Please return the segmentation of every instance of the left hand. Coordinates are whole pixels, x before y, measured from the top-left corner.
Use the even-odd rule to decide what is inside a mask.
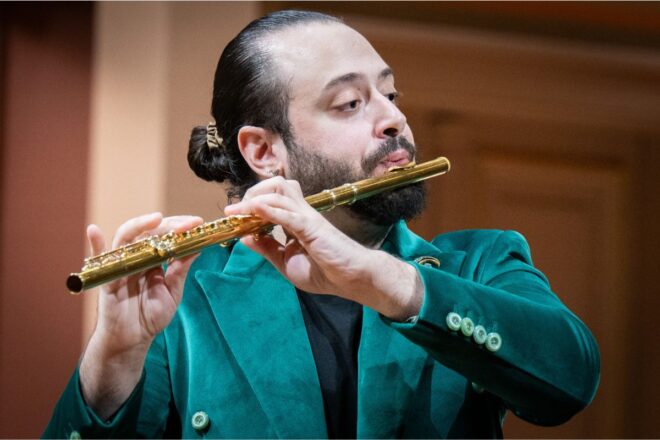
[[[287,234],[287,241],[284,246],[269,235],[263,235],[256,239],[252,235],[241,238],[243,244],[264,256],[289,280],[300,289],[312,293],[330,293],[352,299],[351,285],[357,276],[361,265],[370,250],[355,242],[335,227],[305,201],[299,183],[293,180],[286,180],[282,177],[274,177],[261,182],[249,189],[241,202],[225,207],[226,215],[245,214],[253,214],[273,224],[281,225]]]
[[[259,183],[248,190],[241,202],[225,207],[226,215],[253,214],[273,224],[281,225],[287,235],[287,241],[284,246],[269,235],[260,236],[258,240],[251,236],[242,237],[241,242],[267,259],[292,283],[300,289],[310,293],[329,294],[340,296],[367,306],[390,318],[404,320],[418,313],[424,296],[423,285],[415,268],[382,251],[370,249],[349,238],[306,202],[298,182],[280,177],[275,177]]]

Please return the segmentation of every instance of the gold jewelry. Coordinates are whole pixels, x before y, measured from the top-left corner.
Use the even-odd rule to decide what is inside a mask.
[[[217,127],[215,122],[209,122],[207,126],[207,131],[206,135],[207,143],[210,149],[225,147],[223,143],[223,138],[218,136]]]

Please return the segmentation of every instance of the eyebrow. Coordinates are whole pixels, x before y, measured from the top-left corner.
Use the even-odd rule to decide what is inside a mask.
[[[340,76],[333,79],[326,84],[324,88],[324,91],[335,87],[341,84],[348,83],[352,82],[359,78],[365,75],[353,72],[352,72]],[[381,80],[393,75],[393,70],[389,67],[387,67],[381,71],[378,76],[378,79]]]

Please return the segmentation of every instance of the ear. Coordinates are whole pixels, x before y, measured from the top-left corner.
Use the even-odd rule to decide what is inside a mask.
[[[240,152],[250,167],[257,175],[261,179],[269,178],[275,175],[282,175],[286,161],[286,149],[279,135],[274,135],[270,130],[259,127],[251,126],[243,126],[239,131],[237,137],[237,141]]]

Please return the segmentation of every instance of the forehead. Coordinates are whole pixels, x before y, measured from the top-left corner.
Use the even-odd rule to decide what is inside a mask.
[[[293,26],[277,32],[264,41],[275,62],[277,71],[289,85],[289,92],[294,97],[303,94],[318,94],[333,78],[350,73],[364,74],[366,77],[376,79],[387,65],[367,40],[355,30],[340,23],[325,23],[321,22]]]

